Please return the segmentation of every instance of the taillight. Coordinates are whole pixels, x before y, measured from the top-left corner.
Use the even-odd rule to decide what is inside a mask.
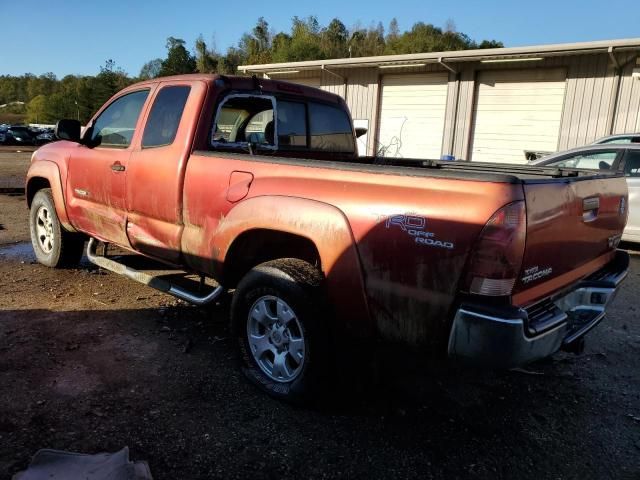
[[[488,221],[482,231],[470,261],[467,279],[467,287],[470,293],[491,296],[499,296],[510,295],[520,271],[524,253],[526,233],[526,209],[524,201],[518,201],[507,205],[496,212]]]

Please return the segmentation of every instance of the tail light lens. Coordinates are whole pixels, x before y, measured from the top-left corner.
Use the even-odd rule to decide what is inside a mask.
[[[481,233],[469,265],[467,280],[467,288],[470,293],[491,296],[502,296],[511,294],[521,268],[525,245],[526,231],[526,209],[524,201],[518,201],[507,205],[499,210],[489,219]]]

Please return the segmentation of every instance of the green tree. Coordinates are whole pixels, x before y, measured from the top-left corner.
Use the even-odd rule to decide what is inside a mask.
[[[159,76],[166,76],[191,73],[195,73],[196,69],[196,63],[195,59],[188,51],[185,47],[185,40],[173,37],[168,37],[166,45],[167,51],[167,56],[163,61],[159,72]]]
[[[233,74],[237,72],[238,66],[245,63],[246,57],[240,49],[234,47],[230,47],[227,51],[226,55],[220,59],[219,66],[219,73],[224,74]]]
[[[139,76],[139,80],[146,80],[158,77],[160,73],[162,66],[162,59],[156,58],[145,63],[141,69]]]
[[[49,119],[45,116],[47,96],[41,94],[36,96],[30,100],[27,106],[27,122],[32,123],[47,123]]]
[[[339,19],[334,18],[325,29],[322,30],[321,35],[321,46],[323,54],[326,58],[342,58],[348,56],[348,50],[347,43],[349,34],[344,24]]]
[[[498,48],[502,48],[505,46],[502,42],[494,40],[483,40],[478,46],[479,49]]]
[[[91,106],[94,111],[107,101],[112,96],[120,90],[131,84],[132,81],[123,70],[117,67],[116,62],[110,59],[106,61],[104,66],[100,68],[100,72],[95,78],[94,84],[91,90]],[[68,94],[74,95],[78,92],[68,90]],[[73,98],[73,101],[78,101],[78,98]]]
[[[63,118],[76,118],[76,109],[73,100],[61,93],[55,93],[45,98],[46,99],[43,111],[43,117],[47,123],[54,123]]]
[[[260,17],[257,22],[251,33],[245,33],[241,38],[239,44],[239,48],[248,63],[253,64],[266,63],[270,63],[272,58],[271,51],[272,44],[268,24],[263,17]]]
[[[371,26],[367,29],[356,29],[352,34],[348,44],[351,57],[372,56],[383,55],[385,48],[384,28],[380,22],[376,27]]]
[[[292,21],[291,40],[287,54],[288,58],[287,61],[300,61],[314,59],[324,59],[325,56],[321,46],[320,31],[320,27],[317,18],[313,16],[310,16],[305,19],[294,17]]]
[[[49,95],[54,92],[57,85],[57,77],[52,73],[47,73],[37,77],[34,75],[25,75],[26,79],[26,87],[27,99],[32,99],[39,95]]]
[[[286,62],[290,57],[289,52],[291,45],[292,39],[290,35],[286,33],[280,32],[273,37],[272,42],[272,62],[278,63],[281,62]]]
[[[214,50],[209,50],[201,34],[195,41],[196,59],[196,68],[199,73],[216,73],[218,70],[218,56]]]

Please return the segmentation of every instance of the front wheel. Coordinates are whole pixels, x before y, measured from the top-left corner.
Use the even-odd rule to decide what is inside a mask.
[[[233,333],[238,344],[244,373],[255,384],[272,396],[284,400],[297,402],[309,399],[313,393],[321,394],[327,380],[331,358],[329,354],[326,316],[321,313],[326,311],[322,293],[322,276],[318,270],[308,263],[297,259],[281,259],[264,263],[252,269],[240,282],[234,294],[231,308]]]
[[[60,222],[56,212],[53,197],[50,189],[42,189],[35,194],[30,209],[30,235],[33,248],[37,261],[46,266],[56,268],[74,265],[78,263],[83,253],[84,238],[79,234],[66,231]]]

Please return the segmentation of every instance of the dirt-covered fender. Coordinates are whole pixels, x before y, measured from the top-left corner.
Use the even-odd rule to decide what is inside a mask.
[[[245,200],[230,210],[226,216],[222,218],[214,235],[212,249],[215,263],[223,265],[233,241],[246,231],[257,229],[273,230],[307,238],[315,245],[320,257],[321,268],[326,280],[327,293],[333,310],[341,320],[348,320],[349,327],[360,329],[370,327],[362,268],[349,222],[343,212],[334,206],[318,201],[301,198],[282,196],[259,196]]]
[[[55,204],[56,212],[61,223],[67,231],[76,231],[70,222],[67,214],[61,175],[58,165],[54,162],[45,160],[37,160],[31,164],[27,174],[26,183],[26,194],[29,208],[34,195],[40,188],[51,188],[52,193]]]

